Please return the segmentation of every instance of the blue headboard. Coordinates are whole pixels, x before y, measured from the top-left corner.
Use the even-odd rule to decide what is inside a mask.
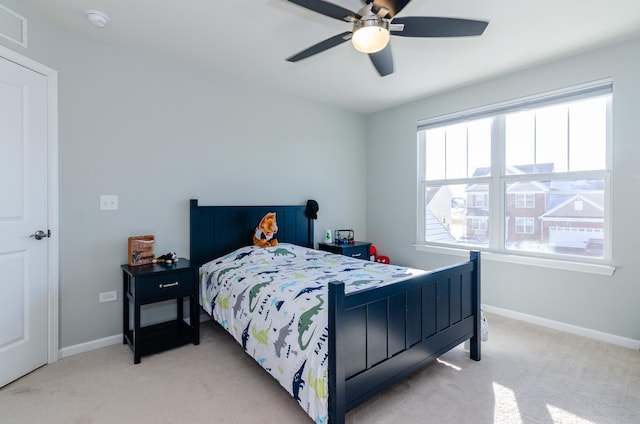
[[[251,245],[253,241],[253,235],[258,224],[264,215],[269,212],[276,212],[278,230],[276,237],[279,241],[314,248],[314,233],[313,220],[306,215],[306,205],[254,206],[198,206],[198,199],[190,199],[190,257],[191,263],[201,265],[241,247]]]

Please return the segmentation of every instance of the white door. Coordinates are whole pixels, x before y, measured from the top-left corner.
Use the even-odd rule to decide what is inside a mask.
[[[48,359],[49,309],[48,280],[48,252],[49,238],[44,237],[39,240],[32,236],[37,230],[47,234],[48,208],[47,77],[8,60],[0,57],[0,387],[47,363]]]

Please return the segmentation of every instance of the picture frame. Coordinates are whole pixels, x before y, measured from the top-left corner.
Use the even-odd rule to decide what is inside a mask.
[[[354,231],[350,229],[342,229],[338,230],[335,230],[334,235],[334,243],[339,244],[353,244],[355,241],[354,235]]]
[[[155,241],[155,236],[151,235],[143,235],[139,236],[133,236],[128,238],[128,266],[138,266],[153,263],[155,256],[153,249]]]

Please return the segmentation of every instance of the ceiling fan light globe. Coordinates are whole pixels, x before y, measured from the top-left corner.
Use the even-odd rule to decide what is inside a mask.
[[[390,34],[388,27],[388,22],[380,19],[374,20],[362,20],[354,23],[354,30],[352,36],[352,43],[355,49],[363,53],[375,53],[385,48],[389,42]]]

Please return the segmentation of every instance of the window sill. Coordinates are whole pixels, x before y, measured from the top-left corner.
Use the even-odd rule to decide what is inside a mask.
[[[535,266],[600,275],[611,276],[615,273],[615,266],[610,265],[564,260],[533,257],[503,253],[491,252],[482,250],[482,259],[486,260],[504,262],[531,266]],[[463,257],[468,257],[470,249],[464,249],[440,246],[428,245],[414,244],[414,248],[419,251],[458,256]]]

